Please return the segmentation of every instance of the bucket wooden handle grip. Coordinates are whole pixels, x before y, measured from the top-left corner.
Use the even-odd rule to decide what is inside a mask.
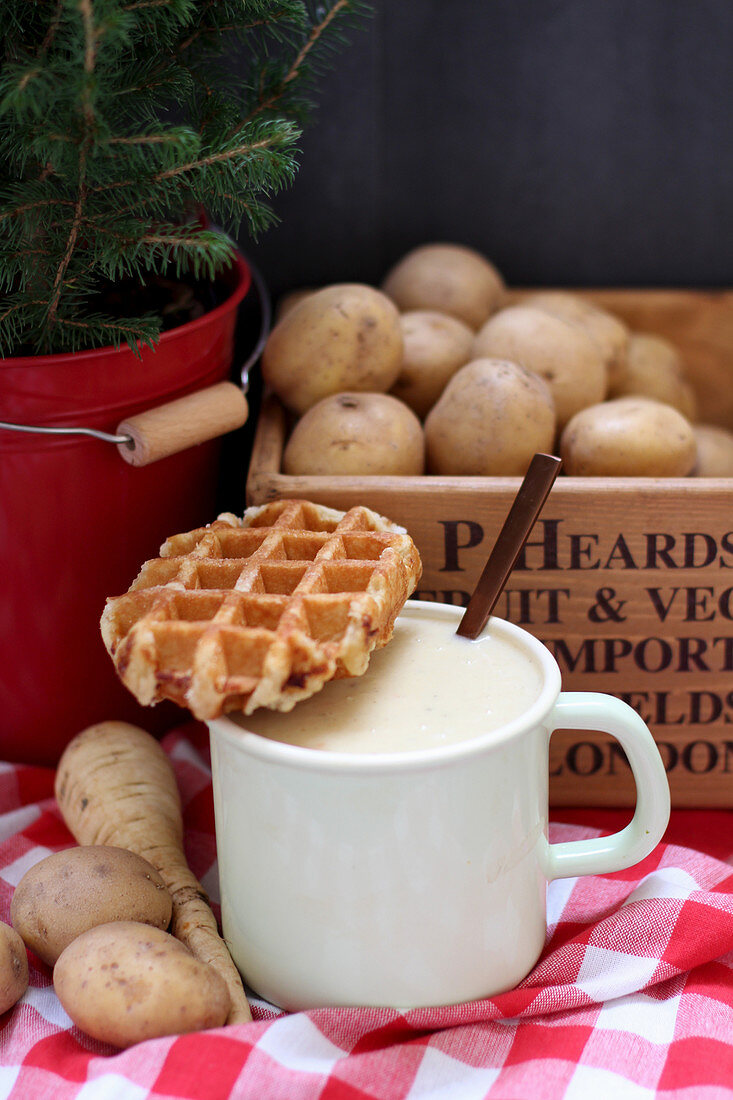
[[[123,458],[133,466],[143,466],[219,436],[242,426],[248,418],[248,404],[243,391],[232,382],[222,382],[131,417],[118,424],[117,435],[129,435],[131,441],[118,444],[118,449]]]

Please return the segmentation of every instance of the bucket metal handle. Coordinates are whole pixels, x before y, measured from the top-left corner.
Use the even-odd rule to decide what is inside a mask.
[[[246,396],[249,382],[249,371],[261,356],[271,328],[271,306],[268,291],[261,273],[247,257],[250,273],[258,295],[260,310],[260,331],[256,345],[241,368],[239,386],[232,382],[221,382],[140,413],[121,422],[114,433],[83,427],[49,427],[0,421],[0,429],[51,435],[78,435],[89,436],[117,445],[120,455],[132,466],[144,466],[163,458],[212,439],[243,426],[247,420],[249,412]]]

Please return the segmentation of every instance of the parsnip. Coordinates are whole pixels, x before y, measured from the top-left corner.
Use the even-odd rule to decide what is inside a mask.
[[[173,898],[172,934],[190,949],[196,958],[211,965],[222,975],[230,992],[232,1006],[226,1023],[250,1022],[251,1015],[240,977],[219,932],[205,892],[187,865],[183,847],[183,826],[179,791],[172,767],[160,744],[146,731],[124,722],[106,721],[80,732],[65,749],[56,771],[55,794],[65,822],[79,844],[113,845],[138,853],[157,869]]]

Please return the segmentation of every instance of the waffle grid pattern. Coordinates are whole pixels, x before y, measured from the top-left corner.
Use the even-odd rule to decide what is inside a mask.
[[[278,501],[248,510],[242,519],[226,513],[206,527],[167,539],[158,558],[146,562],[127,594],[108,599],[101,622],[103,639],[122,680],[140,702],[148,706],[166,697],[186,707],[199,719],[209,719],[237,709],[247,714],[261,706],[287,711],[337,676],[362,674],[366,669],[371,651],[389,641],[396,617],[418,581],[421,569],[417,548],[405,531],[365,507],[355,507],[344,513],[305,501]]]

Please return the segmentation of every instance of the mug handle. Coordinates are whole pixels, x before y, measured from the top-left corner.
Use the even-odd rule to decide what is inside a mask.
[[[603,693],[585,692],[562,692],[548,718],[549,735],[556,729],[584,729],[608,733],[618,740],[627,756],[636,785],[636,806],[633,818],[624,829],[608,836],[548,845],[547,878],[553,879],[614,872],[638,863],[652,851],[664,834],[670,815],[670,795],[667,777],[659,751],[647,725],[634,709],[619,699]]]

